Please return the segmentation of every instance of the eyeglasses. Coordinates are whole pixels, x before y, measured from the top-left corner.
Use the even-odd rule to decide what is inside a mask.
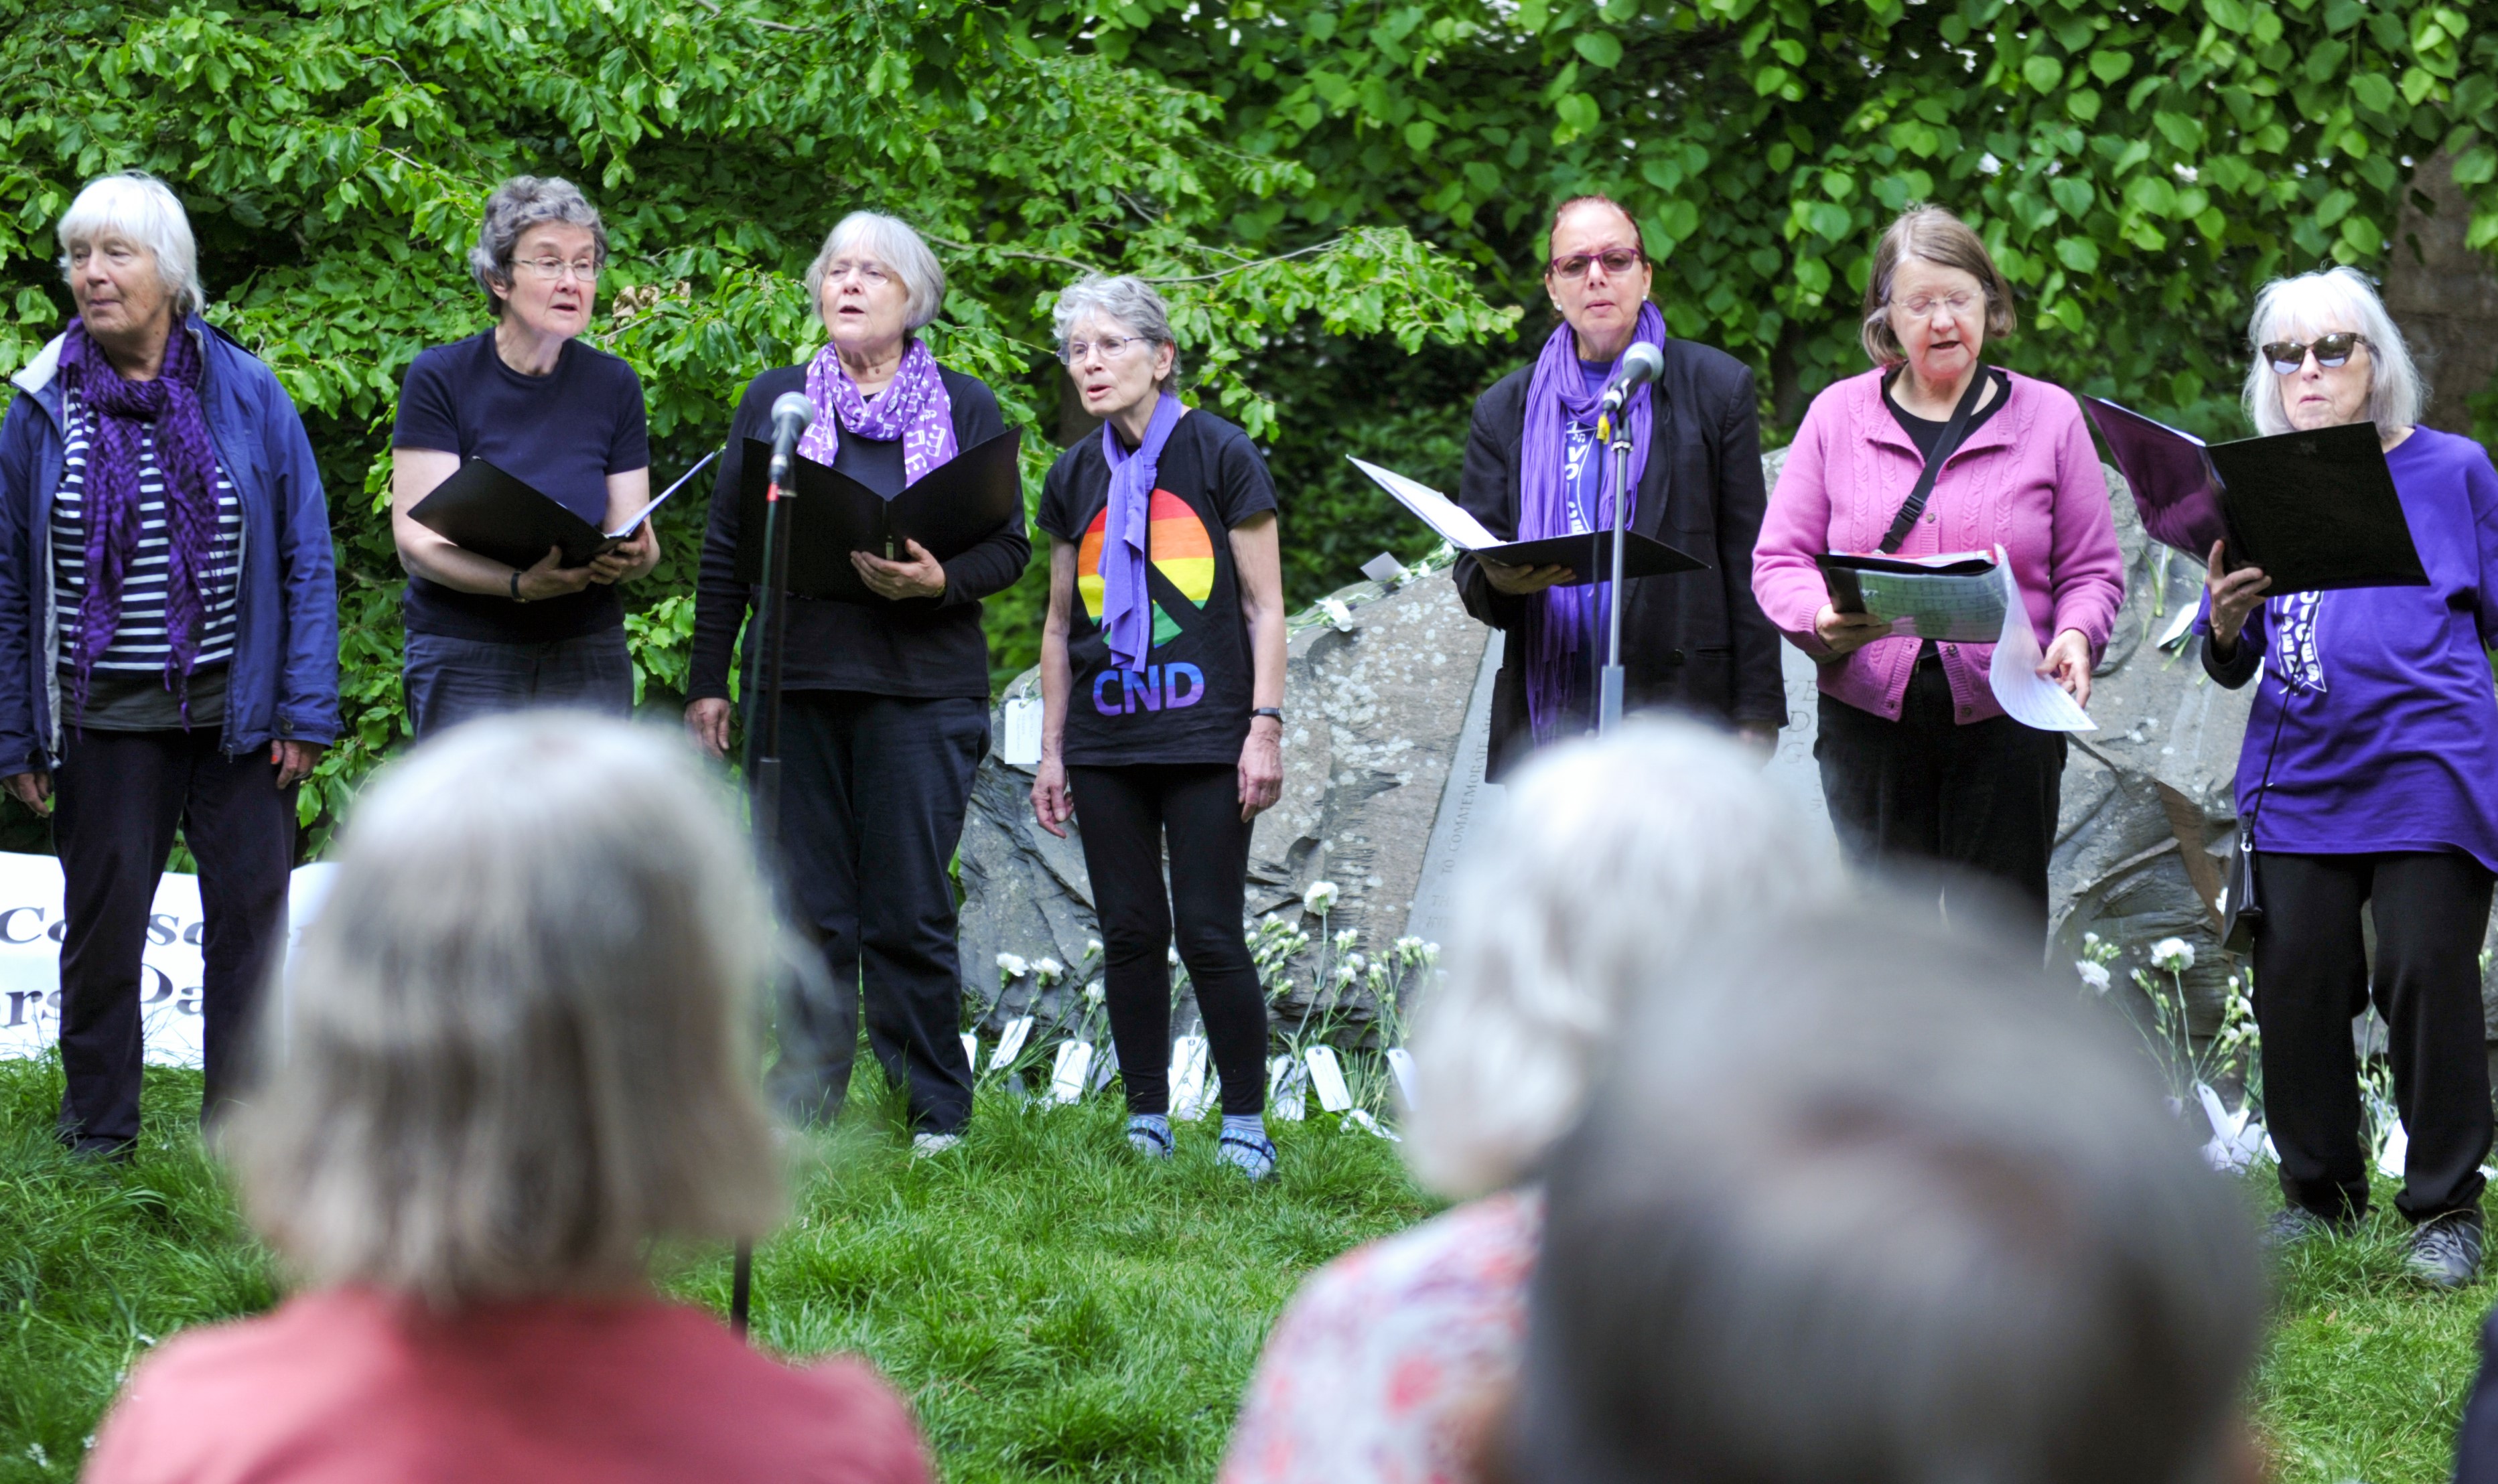
[[[839,260],[827,265],[823,277],[826,283],[839,283],[855,273],[866,286],[873,287],[883,285],[888,279],[887,268],[873,260]]]
[[[2369,343],[2363,335],[2350,331],[2323,335],[2309,343],[2282,341],[2265,344],[2260,353],[2277,374],[2284,376],[2297,374],[2302,368],[2311,348],[2321,368],[2340,368],[2350,360],[2354,348]]]
[[[1149,337],[1109,337],[1095,341],[1069,341],[1062,347],[1061,358],[1066,364],[1073,365],[1086,360],[1091,352],[1098,350],[1105,360],[1116,360],[1132,347],[1155,344]]]
[[[1921,295],[1905,300],[1894,300],[1892,304],[1913,319],[1928,319],[1938,306],[1947,309],[1952,317],[1958,320],[1983,300],[1983,294],[1970,291],[1959,291],[1947,296]]]
[[[568,262],[560,258],[546,257],[519,261],[515,266],[528,270],[538,279],[550,282],[560,281],[568,274],[585,283],[594,283],[601,270],[600,266],[594,262],[585,261]]]
[[[1623,274],[1646,262],[1644,253],[1632,248],[1610,248],[1598,252],[1574,254],[1567,257],[1552,259],[1548,266],[1548,273],[1566,279],[1577,279],[1585,277],[1591,263],[1601,264],[1607,274]]]

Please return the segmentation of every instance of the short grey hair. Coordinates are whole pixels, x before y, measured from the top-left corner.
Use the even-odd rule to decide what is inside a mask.
[[[2034,951],[1956,941],[1903,902],[1786,922],[1695,963],[1650,963],[1649,974],[1679,983],[1650,995],[1586,1120],[1553,1155],[1511,1453],[1521,1484],[1854,1480],[1867,1484],[2184,1484],[2220,1478],[2236,1446],[2236,1408],[2261,1335],[2264,1280],[2250,1220],[2232,1184],[2204,1167],[2129,1034],[2040,974]]]
[[[900,277],[907,292],[906,323],[908,331],[913,333],[936,320],[942,311],[945,286],[945,272],[938,259],[915,231],[897,217],[860,209],[846,216],[833,227],[805,275],[805,285],[819,316],[822,312],[821,286],[829,267],[842,253],[861,250]]]
[[[532,227],[556,221],[588,229],[593,238],[595,259],[602,268],[610,255],[608,237],[600,214],[576,186],[562,178],[521,175],[506,180],[487,199],[476,242],[466,258],[473,277],[499,318],[503,301],[493,293],[497,284],[509,289],[513,278],[514,259],[519,239]]]
[[[1090,317],[1104,318],[1159,346],[1172,346],[1174,354],[1170,371],[1158,385],[1162,391],[1175,394],[1181,379],[1181,359],[1166,302],[1152,286],[1137,276],[1089,274],[1062,291],[1053,308],[1053,331],[1062,355],[1075,325]]]
[[[196,239],[181,203],[162,180],[144,172],[133,171],[101,176],[83,187],[56,226],[56,238],[62,253],[59,265],[65,280],[71,276],[71,253],[107,237],[118,237],[150,252],[177,321],[199,312],[205,306],[205,288],[198,268]]]
[[[2260,350],[2264,344],[2286,337],[2311,338],[2329,323],[2358,332],[2367,341],[2370,372],[2368,417],[2385,433],[2417,425],[2429,395],[2401,332],[2373,285],[2354,268],[2339,265],[2330,269],[2272,280],[2258,292],[2249,330],[2250,365],[2243,392],[2244,410],[2259,434],[2272,435],[2292,430],[2283,398],[2282,376],[2271,369]]]
[[[1523,1180],[1574,1120],[1649,964],[1702,949],[1729,923],[1758,911],[1836,900],[1847,887],[1832,839],[1764,774],[1758,757],[1728,738],[1690,722],[1643,719],[1603,740],[1573,742],[1539,755],[1511,781],[1504,808],[1471,854],[1461,882],[1449,976],[1418,1009],[1413,1041],[1418,1088],[1403,1151],[1424,1183],[1450,1196],[1475,1195]]]
[[[720,789],[681,742],[654,730],[575,712],[546,711],[462,726],[391,766],[357,805],[330,893],[288,975],[285,1012],[261,1027],[266,1083],[233,1115],[226,1133],[247,1213],[280,1254],[315,1283],[363,1283],[448,1307],[472,1300],[612,1289],[639,1279],[654,1240],[755,1238],[778,1220],[785,1197],[773,1128],[760,1095],[754,1024],[773,936],[755,868]]]

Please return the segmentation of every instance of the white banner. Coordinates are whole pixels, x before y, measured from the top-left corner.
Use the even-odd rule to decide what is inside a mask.
[[[41,1056],[57,1038],[61,1001],[59,978],[64,895],[63,874],[55,857],[0,852],[0,1058]],[[202,1060],[201,1002],[203,913],[196,875],[166,873],[157,885],[144,949],[140,992],[146,1061],[154,1064],[199,1066]],[[289,891],[289,953],[325,897],[335,866],[318,863],[293,871]]]

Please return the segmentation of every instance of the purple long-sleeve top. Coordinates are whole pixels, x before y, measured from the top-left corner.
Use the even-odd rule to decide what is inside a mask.
[[[2470,439],[2420,427],[2386,455],[2392,479],[2429,583],[2424,586],[2390,586],[2274,595],[2249,622],[2228,661],[2215,657],[2206,643],[2206,665],[2213,677],[2235,687],[2262,671],[2235,776],[2239,819],[2254,817],[2258,849],[2295,855],[2458,850],[2498,871],[2498,695],[2485,650],[2498,644],[2498,473],[2485,450]]]

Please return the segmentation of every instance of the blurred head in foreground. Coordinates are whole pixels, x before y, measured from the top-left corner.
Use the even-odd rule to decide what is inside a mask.
[[[356,806],[332,891],[292,969],[285,1013],[269,1016],[268,1077],[229,1130],[248,1215],[292,1267],[315,1284],[359,1283],[449,1305],[468,1300],[624,1290],[640,1282],[651,1241],[759,1236],[778,1219],[785,1193],[757,1085],[753,1004],[772,934],[750,855],[719,794],[682,744],[647,730],[567,711],[483,721],[448,734],[390,768]]]
[[[1765,776],[1758,756],[1720,733],[1683,721],[1639,720],[1611,737],[1546,750],[1511,780],[1500,816],[1470,855],[1447,979],[1422,1005],[1414,1036],[1418,1089],[1405,1150],[1420,1178],[1447,1195],[1473,1196],[1526,1179],[1551,1143],[1574,1121],[1601,1060],[1612,1050],[1628,998],[1657,966],[1706,946],[1728,926],[1836,899],[1844,883],[1830,837]]]
[[[1626,1040],[1636,1047],[1547,1166],[1548,1216],[1509,1462],[1521,1484],[1672,1480],[1679,1484],[2038,1484],[2215,1478],[2237,1461],[2235,1411],[2260,1325],[2260,1269],[2245,1212],[2168,1116],[2137,1052],[2045,985],[2034,963],[1901,924],[1901,912],[1859,909],[1756,935],[1738,950],[1654,970],[1688,982],[1652,995]]]

